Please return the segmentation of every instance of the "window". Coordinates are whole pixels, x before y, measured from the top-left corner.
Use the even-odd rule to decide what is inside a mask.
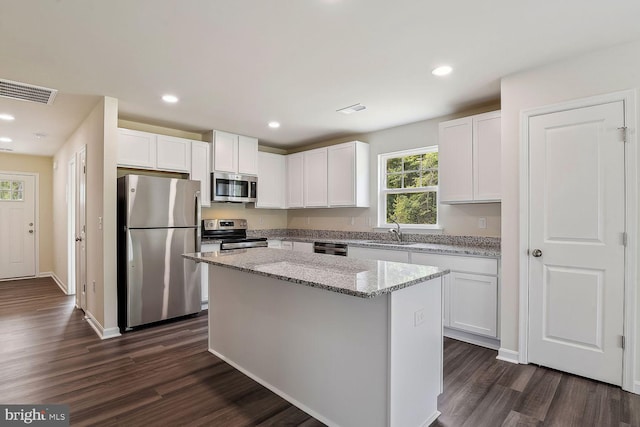
[[[23,201],[23,197],[24,181],[18,180],[0,180],[0,201]]]
[[[438,225],[438,155],[437,146],[420,149],[390,153],[379,155],[379,225],[384,226],[392,224],[394,220],[401,224],[413,225],[428,228]]]

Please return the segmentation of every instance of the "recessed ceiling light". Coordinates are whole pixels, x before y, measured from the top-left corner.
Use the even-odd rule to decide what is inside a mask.
[[[271,128],[278,128],[280,127],[280,123],[275,121],[271,121],[273,122],[269,122],[268,125]]]
[[[0,120],[11,121],[12,121],[16,118],[12,115],[8,114],[0,114]]]
[[[452,67],[447,65],[443,65],[436,68],[432,70],[432,74],[436,76],[445,76],[451,73],[453,69],[452,68]]]
[[[366,106],[362,105],[359,103],[341,109],[335,110],[338,112],[345,114],[351,114],[366,109]]]
[[[0,137],[0,142],[4,142],[8,143],[12,142],[12,139],[7,137]]]
[[[168,94],[166,94],[162,96],[162,100],[168,103],[176,103],[178,102],[178,98],[176,96]]]

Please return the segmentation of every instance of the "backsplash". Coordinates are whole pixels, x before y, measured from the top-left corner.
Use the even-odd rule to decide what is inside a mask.
[[[394,237],[391,233],[383,232],[338,231],[328,230],[293,229],[264,229],[260,230],[248,230],[247,235],[254,237],[280,237],[343,240],[386,240],[393,241]],[[479,246],[500,248],[501,239],[498,237],[464,236],[425,234],[419,234],[403,233],[403,240],[411,242],[422,243],[445,244],[467,246]]]

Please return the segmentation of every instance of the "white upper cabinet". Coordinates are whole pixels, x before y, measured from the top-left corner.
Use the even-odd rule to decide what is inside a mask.
[[[304,207],[304,196],[303,198],[304,188],[303,184],[304,180],[304,163],[303,153],[294,153],[286,156],[286,206],[289,208],[300,208]],[[260,187],[260,183],[258,183],[258,188]]]
[[[218,172],[237,173],[244,174],[257,175],[258,171],[258,139],[215,130],[214,132],[213,169]]]
[[[238,135],[220,131],[214,131],[214,142],[213,163],[215,171],[219,172],[238,173]]]
[[[120,128],[118,130],[118,151],[117,160],[118,166],[149,169],[156,169],[156,134]]]
[[[191,148],[191,170],[190,179],[200,181],[201,189],[201,206],[208,207],[211,205],[210,182],[210,174],[211,170],[210,165],[210,152],[211,144],[206,142],[198,141],[192,141]]]
[[[191,160],[191,141],[186,139],[120,128],[118,132],[118,166],[176,172],[190,172]]]
[[[501,148],[501,138],[500,111],[487,113],[440,123],[439,128],[439,192],[440,202],[448,203],[500,202],[501,198],[501,170],[500,166]]]
[[[501,117],[500,112],[493,112],[476,116],[473,125],[474,190],[474,200],[479,201],[501,201]]]
[[[354,141],[328,147],[328,206],[333,207],[369,207],[369,192],[370,172],[369,145],[359,141]]]
[[[258,175],[258,139],[256,138],[239,135],[238,140],[238,173],[243,174]]]
[[[285,208],[286,168],[286,156],[264,152],[258,152],[258,180],[256,208],[263,208],[280,209]]]
[[[303,152],[304,164],[303,168],[304,178],[303,187],[304,185],[304,207],[328,207],[328,150],[326,147]]]
[[[191,168],[191,141],[186,139],[162,135],[157,135],[157,157],[156,168],[160,170],[183,172],[190,172]]]

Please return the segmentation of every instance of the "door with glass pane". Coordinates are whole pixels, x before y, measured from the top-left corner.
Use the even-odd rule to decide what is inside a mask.
[[[31,277],[36,275],[35,262],[36,236],[37,230],[35,226],[35,176],[23,174],[0,174],[0,279],[7,279],[25,277]]]

